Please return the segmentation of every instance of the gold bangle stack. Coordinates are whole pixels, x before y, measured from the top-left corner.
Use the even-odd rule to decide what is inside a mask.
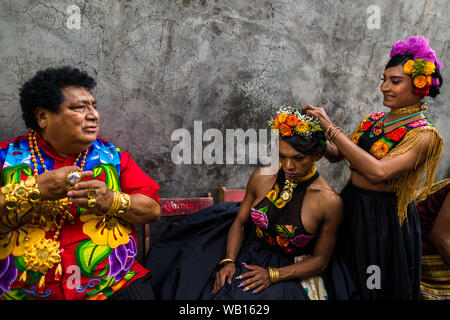
[[[6,185],[1,188],[1,193],[3,197],[6,210],[10,212],[17,212],[20,216],[26,213],[33,208],[37,208],[41,202],[41,196],[35,176],[29,176],[25,181],[21,181],[14,184],[10,184]]]
[[[327,129],[325,133],[326,136],[328,140],[334,143],[334,141],[337,135],[341,132],[342,132],[340,128],[333,123],[331,123],[329,127]]]
[[[227,263],[235,263],[235,260],[230,258],[224,258],[226,259],[221,259],[223,260],[219,261],[218,266],[220,266]]]
[[[269,267],[267,267],[267,268],[269,272],[270,283],[273,284],[277,283],[279,280],[279,272],[277,268]]]
[[[114,195],[113,203],[109,209],[106,213],[106,215],[112,216],[114,217],[118,217],[122,216],[126,214],[130,206],[130,196],[127,194],[116,190],[112,190]]]

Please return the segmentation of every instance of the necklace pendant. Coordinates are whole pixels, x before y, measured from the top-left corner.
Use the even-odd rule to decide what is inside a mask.
[[[292,197],[292,192],[291,194],[288,190],[284,190],[280,193],[280,198],[284,201],[286,202],[290,201]]]

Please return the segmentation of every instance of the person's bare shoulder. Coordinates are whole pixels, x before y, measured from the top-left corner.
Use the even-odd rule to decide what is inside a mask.
[[[314,197],[315,202],[320,206],[320,210],[324,215],[324,217],[332,218],[334,217],[340,220],[343,212],[343,201],[339,194],[330,186],[326,180],[320,177],[308,188]]]

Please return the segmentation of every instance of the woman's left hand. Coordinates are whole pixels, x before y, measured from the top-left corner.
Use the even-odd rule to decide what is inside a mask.
[[[75,184],[72,190],[70,190],[67,194],[69,201],[79,207],[87,209],[91,209],[88,205],[88,201],[89,199],[88,194],[89,190],[95,191],[95,208],[100,210],[103,212],[107,212],[111,206],[113,202],[114,196],[113,192],[109,190],[105,182],[103,181],[93,179],[88,181],[82,181]]]
[[[332,123],[332,122],[328,116],[323,108],[316,107],[308,104],[302,108],[302,113],[303,111],[306,115],[318,118],[319,122],[320,125],[323,130],[327,130],[328,128]]]
[[[267,288],[271,285],[270,280],[269,271],[265,268],[259,266],[243,264],[246,269],[251,270],[237,277],[238,280],[247,279],[240,283],[239,287],[243,287],[244,291],[251,291],[252,294],[256,294]]]

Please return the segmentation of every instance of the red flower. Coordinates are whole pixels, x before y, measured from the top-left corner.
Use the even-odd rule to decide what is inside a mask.
[[[429,93],[429,87],[428,85],[422,88],[416,88],[418,87],[414,88],[413,94],[414,93],[415,95],[422,96],[427,96]]]
[[[395,142],[397,142],[406,134],[408,130],[404,128],[397,128],[388,134],[384,135],[389,138]]]
[[[271,236],[267,236],[265,240],[267,244],[273,247],[276,246],[276,242],[275,241]]]
[[[368,121],[365,121],[362,125],[360,129],[360,131],[366,131],[368,129],[372,126],[372,122]]]

